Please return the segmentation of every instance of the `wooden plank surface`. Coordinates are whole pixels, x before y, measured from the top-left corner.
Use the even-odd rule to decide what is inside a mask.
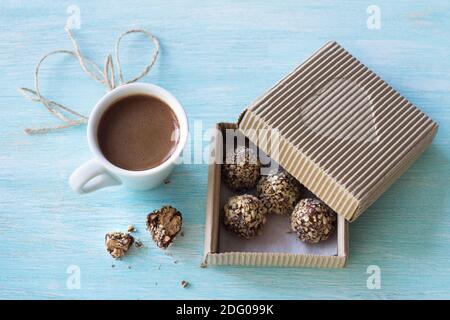
[[[450,49],[450,3],[444,0],[415,3],[408,1],[340,1],[338,6],[335,1],[128,1],[111,3],[107,1],[35,1],[5,0],[0,3],[0,217],[0,234],[3,239],[0,251],[0,298],[96,298],[158,299],[163,298],[299,298],[450,298],[450,128],[450,61],[447,56]],[[412,102],[420,107],[440,124],[440,129],[433,145],[382,198],[350,226],[350,258],[348,267],[342,270],[255,268],[201,268],[207,183],[207,165],[183,164],[176,169],[169,184],[150,192],[133,192],[117,186],[84,196],[75,195],[68,187],[67,178],[76,167],[90,158],[83,127],[41,136],[28,136],[22,132],[25,127],[58,124],[41,105],[29,103],[16,91],[19,86],[33,86],[34,65],[45,52],[58,49],[71,49],[71,44],[63,30],[71,11],[71,4],[80,10],[81,29],[73,31],[84,53],[102,65],[108,53],[113,52],[116,36],[130,28],[145,28],[157,35],[162,45],[161,55],[154,69],[144,80],[165,87],[178,98],[187,110],[192,131],[205,132],[220,121],[235,121],[242,109],[328,40],[336,40]],[[106,90],[85,76],[75,61],[67,57],[53,57],[43,66],[42,90],[47,96],[87,113]],[[176,206],[184,215],[184,235],[166,253],[154,247],[145,229],[144,220],[148,212],[166,203]],[[103,239],[105,232],[116,229],[123,230],[130,224],[135,225],[145,246],[121,261],[113,261],[104,250]],[[126,39],[122,53],[126,78],[136,74],[148,59],[150,46],[140,36]],[[381,270],[381,289],[371,289],[367,287],[368,269],[373,264]],[[381,14],[381,29],[368,29],[369,4],[377,5]],[[72,289],[67,284],[71,265],[81,271],[81,289]],[[202,152],[191,139],[192,160]],[[182,279],[192,284],[187,288],[180,287]]]

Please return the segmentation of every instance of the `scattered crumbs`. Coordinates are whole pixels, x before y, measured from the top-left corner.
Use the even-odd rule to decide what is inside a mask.
[[[164,184],[169,184],[171,182],[170,179],[165,179],[164,182]]]
[[[189,286],[189,283],[187,281],[183,280],[181,281],[181,285],[184,289],[185,288]]]
[[[295,233],[296,232],[292,230],[288,230],[287,232],[286,230],[286,233],[291,234],[291,233]]]
[[[161,264],[158,266],[158,270],[160,270],[162,265]]]
[[[184,233],[183,230],[180,234],[181,237],[184,237]]]
[[[127,229],[128,232],[135,232],[136,230],[134,226],[133,225],[129,225]]]
[[[155,286],[158,286],[158,282],[155,282]]]
[[[143,243],[139,240],[136,240],[134,243],[134,244],[136,248],[140,248],[143,247]]]
[[[115,265],[113,264],[110,266],[113,268],[115,268]]]
[[[200,265],[201,268],[206,268],[207,267],[207,263],[206,262],[202,262]]]
[[[131,269],[133,267],[129,266],[128,265],[128,269]]]
[[[178,260],[175,260],[173,261],[175,265],[176,264],[178,263]]]

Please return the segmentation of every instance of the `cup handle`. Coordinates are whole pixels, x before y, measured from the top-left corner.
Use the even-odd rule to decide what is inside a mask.
[[[89,193],[109,186],[120,185],[121,181],[114,177],[101,165],[94,159],[91,159],[83,164],[74,171],[71,175],[69,179],[69,183],[72,189],[76,192],[80,194]]]

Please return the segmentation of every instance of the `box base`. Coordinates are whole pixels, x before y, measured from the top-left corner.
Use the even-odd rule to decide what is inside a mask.
[[[216,161],[209,165],[207,210],[205,232],[205,242],[204,265],[224,265],[282,267],[308,267],[331,268],[341,268],[345,266],[348,255],[348,222],[338,214],[336,231],[327,241],[317,244],[305,244],[298,239],[295,234],[289,231],[289,218],[270,215],[262,235],[250,240],[240,238],[224,229],[221,222],[221,210],[227,198],[235,194],[221,182],[222,147],[226,145],[225,140],[226,135],[222,133],[227,129],[235,129],[237,125],[228,123],[219,123],[213,145]]]

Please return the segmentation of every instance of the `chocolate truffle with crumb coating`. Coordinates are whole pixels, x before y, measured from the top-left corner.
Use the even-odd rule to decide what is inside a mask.
[[[327,240],[330,235],[335,231],[336,213],[323,202],[321,200],[312,198],[301,199],[295,207],[291,217],[291,227],[297,234],[300,239],[301,240],[307,243],[316,243]]]
[[[247,190],[255,187],[260,176],[260,169],[261,165],[256,153],[255,153],[253,149],[243,146],[239,146],[234,150],[230,150],[226,153],[225,162],[222,166],[222,177],[225,183],[230,189],[238,191],[241,190]]]
[[[292,212],[296,204],[300,199],[303,187],[295,178],[285,171],[280,171],[280,172],[261,177],[257,185],[257,193],[259,198],[270,213],[289,216]]]
[[[170,206],[163,206],[160,210],[155,210],[149,214],[148,213],[146,224],[147,224],[147,228],[150,232],[154,241],[159,248],[165,249],[171,244],[177,235],[180,231],[182,226],[182,216],[180,212],[175,208]]]
[[[253,238],[261,233],[265,223],[266,223],[266,217],[267,211],[260,200],[254,196],[246,194],[230,197],[224,207],[224,214],[223,221],[226,229],[236,234],[241,237],[248,239]]]
[[[128,250],[129,250],[131,246],[134,242],[134,237],[128,233],[120,232],[110,232],[105,235],[105,243],[107,250],[113,258],[117,259],[123,257]]]

